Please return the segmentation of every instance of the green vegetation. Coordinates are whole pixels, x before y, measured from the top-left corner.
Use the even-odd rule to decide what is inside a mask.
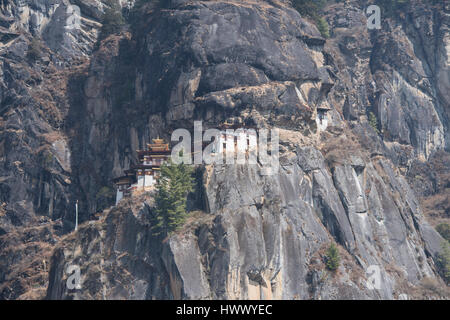
[[[321,34],[324,38],[328,38],[330,37],[328,24],[326,20],[323,18],[321,17],[320,16],[316,22],[317,27]]]
[[[52,166],[54,161],[54,157],[50,150],[49,149],[45,149],[41,151],[39,155],[39,165],[44,169],[49,170]]]
[[[443,278],[448,285],[450,282],[450,244],[448,241],[444,240],[441,245],[441,251],[437,256],[437,264],[440,272]]]
[[[44,162],[44,166],[45,168],[49,168],[53,163],[53,154],[50,152],[48,152],[45,156]]]
[[[326,265],[329,270],[333,271],[337,270],[340,264],[340,255],[337,246],[333,243],[331,243],[331,244],[327,250],[326,257]]]
[[[28,59],[33,62],[34,62],[41,58],[42,53],[41,46],[41,45],[38,39],[34,37],[28,46],[28,49],[26,55],[27,59]]]
[[[125,22],[124,18],[123,18],[120,5],[112,0],[110,0],[108,4],[110,7],[106,9],[102,18],[102,26],[101,30],[100,39],[105,39],[108,35],[116,33],[120,31]]]
[[[96,197],[96,206],[97,212],[100,212],[112,205],[114,203],[115,193],[113,189],[109,187],[105,186],[104,186],[97,192]]]
[[[141,29],[141,24],[147,20],[142,15],[147,15],[149,11],[153,10],[156,11],[160,9],[168,8],[170,6],[171,0],[137,0],[127,16],[127,20],[130,25],[132,29],[137,31]]]
[[[186,209],[187,195],[194,190],[194,179],[192,175],[193,171],[192,167],[184,164],[179,164],[177,165],[170,162],[161,166],[161,175],[158,180],[156,188],[157,192],[155,198],[155,203],[156,217],[154,223],[153,230],[156,235],[167,235],[176,230],[183,225],[187,216]]]
[[[312,17],[320,16],[321,13],[328,1],[326,0],[293,0],[293,7],[302,14],[305,15]]]
[[[442,223],[438,225],[437,225],[436,229],[441,236],[446,240],[449,242],[450,242],[450,224],[446,223]]]
[[[133,18],[131,19],[136,19],[139,15],[143,8],[148,9],[168,8],[171,2],[171,0],[137,0],[131,10],[131,15]]]
[[[377,134],[381,134],[380,133],[378,126],[378,122],[376,117],[374,113],[373,112],[369,112],[369,125],[374,129]]]
[[[308,16],[312,18],[321,34],[325,38],[329,38],[329,29],[327,21],[321,16],[324,7],[327,4],[328,0],[293,0],[293,6],[300,14]]]

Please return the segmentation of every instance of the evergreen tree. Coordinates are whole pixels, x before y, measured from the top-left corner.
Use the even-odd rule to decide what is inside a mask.
[[[170,162],[161,166],[161,175],[158,180],[156,187],[157,191],[155,199],[155,208],[157,215],[155,219],[153,229],[156,234],[161,234],[166,235],[178,229],[184,222],[187,216],[186,210],[187,194],[193,191],[194,183],[194,179],[192,176],[193,171],[192,167],[184,164],[175,164],[170,161]]]
[[[372,112],[370,112],[369,115],[369,125],[374,129],[377,134],[381,133],[380,132],[378,128],[378,124],[377,119],[374,113]]]
[[[329,270],[333,271],[337,270],[340,264],[340,257],[338,249],[334,243],[331,243],[331,244],[327,251],[326,258],[326,265]]]
[[[327,22],[324,18],[320,17],[319,17],[316,22],[318,30],[319,30],[323,38],[329,38],[330,36],[329,31],[329,27]]]

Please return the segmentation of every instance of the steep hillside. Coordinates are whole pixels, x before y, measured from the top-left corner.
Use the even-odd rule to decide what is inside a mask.
[[[311,18],[293,9],[290,1],[167,1],[162,5],[155,1],[42,1],[0,2],[1,66],[0,113],[0,299],[35,298],[62,299],[396,299],[403,293],[412,298],[448,298],[447,287],[439,275],[436,257],[444,240],[432,227],[438,222],[448,222],[448,166],[450,101],[449,40],[450,7],[443,2],[412,1],[393,17],[383,16],[380,30],[367,29],[366,1],[338,1],[328,4],[321,13],[329,24],[330,38],[324,39]],[[191,217],[182,229],[164,240],[151,232],[152,194],[140,195],[113,206],[112,180],[136,161],[135,151],[157,136],[170,140],[171,132],[178,128],[193,129],[193,120],[202,120],[205,129],[233,120],[260,128],[278,128],[280,135],[280,168],[274,175],[265,175],[261,165],[210,165],[198,167],[197,190],[190,197]],[[343,262],[335,273],[326,270],[326,249],[336,241]],[[66,287],[67,266],[80,265],[83,288],[73,291]],[[124,24],[107,25],[103,13],[111,9],[124,15]],[[373,289],[367,286],[371,265],[380,268],[380,289]],[[322,129],[317,125],[318,108],[330,109],[328,127]],[[74,201],[79,199],[81,227],[73,233]],[[73,20],[74,4],[80,9],[82,18]]]

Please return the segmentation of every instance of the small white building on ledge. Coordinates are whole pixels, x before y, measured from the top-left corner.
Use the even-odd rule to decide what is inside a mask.
[[[234,152],[245,152],[255,148],[257,148],[257,135],[256,130],[252,129],[248,129],[240,128],[242,130],[231,131],[233,132],[228,132],[225,130],[221,131],[217,146],[217,152],[221,153]]]
[[[317,127],[319,131],[325,131],[328,125],[329,120],[329,116],[328,113],[331,109],[329,107],[322,105],[318,107],[317,106],[317,110],[316,121]]]
[[[258,140],[258,136],[255,128],[251,127],[242,127],[242,124],[238,123],[232,124],[226,122],[219,126],[220,133],[211,154],[212,156],[233,157],[241,160],[248,159],[250,153],[254,152],[256,156]]]

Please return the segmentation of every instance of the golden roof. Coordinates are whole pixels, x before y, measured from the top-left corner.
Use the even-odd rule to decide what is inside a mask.
[[[164,140],[158,137],[159,138],[152,139],[153,143],[156,144],[163,144],[164,142]]]
[[[169,144],[147,144],[149,151],[168,151],[169,149]]]

